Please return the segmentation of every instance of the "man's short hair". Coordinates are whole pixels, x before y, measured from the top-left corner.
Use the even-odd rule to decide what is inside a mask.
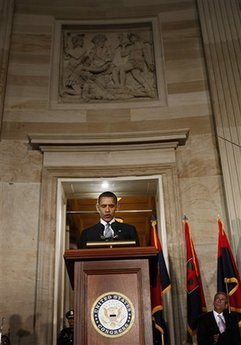
[[[101,193],[98,198],[97,201],[98,205],[99,204],[101,199],[105,197],[109,197],[114,199],[114,200],[117,205],[118,201],[117,197],[113,192],[109,191],[104,191],[106,192]]]

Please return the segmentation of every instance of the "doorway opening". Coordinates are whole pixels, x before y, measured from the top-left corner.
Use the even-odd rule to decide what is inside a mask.
[[[67,310],[73,308],[73,294],[64,264],[63,255],[64,251],[68,249],[76,249],[78,246],[77,242],[81,231],[85,228],[99,221],[99,217],[95,207],[98,195],[107,190],[114,192],[118,197],[120,205],[120,210],[116,215],[125,222],[135,225],[139,236],[141,245],[146,246],[150,245],[150,238],[151,222],[153,219],[157,220],[157,227],[162,244],[164,256],[168,267],[167,237],[166,233],[162,175],[152,175],[150,176],[136,176],[104,178],[59,178],[57,186],[57,218],[55,264],[54,321],[55,328],[53,334],[57,335],[64,322],[64,316]],[[172,310],[169,299],[167,308],[170,316]],[[56,339],[53,339],[53,343],[56,343]]]

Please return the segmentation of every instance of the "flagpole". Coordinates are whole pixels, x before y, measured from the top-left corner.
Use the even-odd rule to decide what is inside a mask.
[[[229,313],[231,313],[230,304],[229,296],[228,285],[228,279],[226,278],[224,278],[226,292],[228,304],[228,309]]]
[[[162,345],[165,345],[164,340],[164,334],[162,332],[161,337]]]

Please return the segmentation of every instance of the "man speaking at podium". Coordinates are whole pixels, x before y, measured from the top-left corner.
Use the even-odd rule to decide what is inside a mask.
[[[83,230],[80,236],[79,243],[79,248],[83,249],[88,247],[88,243],[98,242],[123,241],[133,241],[137,247],[139,244],[139,240],[136,228],[132,225],[125,223],[120,223],[115,220],[115,213],[118,208],[118,203],[117,196],[113,192],[107,191],[99,195],[97,201],[96,208],[100,216],[100,222],[88,228]]]

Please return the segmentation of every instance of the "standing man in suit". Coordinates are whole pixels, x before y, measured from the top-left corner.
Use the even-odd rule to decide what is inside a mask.
[[[65,315],[69,325],[68,327],[64,327],[61,331],[58,337],[57,341],[57,345],[73,345],[74,343],[74,312],[73,310],[69,310]]]
[[[213,306],[214,306],[213,310],[201,316],[198,323],[197,336],[198,345],[240,345],[241,341],[240,332],[238,324],[238,320],[235,314],[229,312],[228,308],[228,302],[227,295],[223,292],[217,292],[214,297]]]
[[[135,227],[129,224],[117,222],[115,219],[115,213],[118,208],[118,201],[116,195],[110,191],[106,191],[99,195],[97,201],[96,208],[100,216],[100,222],[88,228],[83,230],[80,236],[79,244],[79,248],[86,248],[87,242],[104,241],[135,241],[137,246],[139,246],[139,241],[137,232]]]

